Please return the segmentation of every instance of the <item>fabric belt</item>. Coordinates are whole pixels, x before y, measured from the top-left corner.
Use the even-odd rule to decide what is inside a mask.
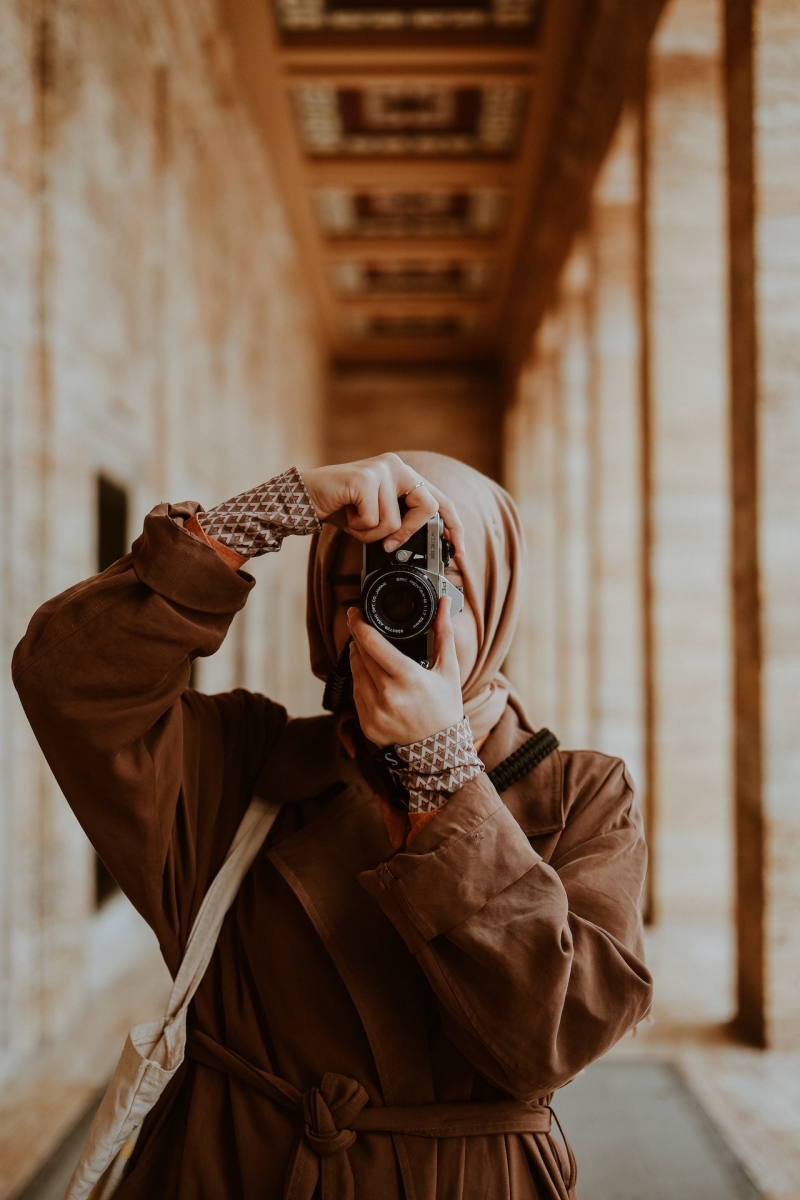
[[[304,1128],[297,1142],[286,1178],[283,1200],[311,1200],[321,1174],[322,1200],[354,1200],[354,1178],[347,1153],[360,1132],[380,1132],[437,1138],[516,1133],[550,1133],[552,1114],[550,1107],[515,1100],[484,1102],[443,1103],[403,1106],[368,1107],[368,1094],[354,1078],[327,1072],[318,1085],[302,1093],[285,1080],[263,1071],[197,1029],[190,1032],[185,1055],[203,1065],[222,1072],[255,1089],[284,1108],[303,1115]]]

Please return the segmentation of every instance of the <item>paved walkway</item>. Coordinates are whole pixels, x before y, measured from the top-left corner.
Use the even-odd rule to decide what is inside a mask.
[[[630,1062],[604,1062],[591,1067],[557,1096],[554,1106],[575,1151],[578,1164],[578,1193],[581,1200],[761,1200],[762,1194],[756,1189],[675,1068],[666,1063]]]

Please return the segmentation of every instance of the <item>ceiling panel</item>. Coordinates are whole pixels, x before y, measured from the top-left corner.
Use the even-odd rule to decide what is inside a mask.
[[[276,0],[275,9],[278,23],[282,30],[294,32],[323,31],[352,33],[357,31],[388,32],[478,29],[495,28],[503,30],[530,29],[537,18],[538,0],[421,0]]]
[[[264,125],[316,292],[332,356],[342,358],[421,360],[486,357],[499,350],[512,269],[533,199],[566,62],[564,14],[578,12],[580,0],[295,0],[226,0],[240,55]]]

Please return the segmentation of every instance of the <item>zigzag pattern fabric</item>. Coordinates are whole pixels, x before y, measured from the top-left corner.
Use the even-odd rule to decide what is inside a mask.
[[[396,753],[408,766],[404,769],[393,769],[391,773],[407,790],[410,796],[409,813],[434,812],[446,803],[447,798],[481,773],[485,768],[475,749],[469,719],[465,716],[459,723],[418,742],[396,747]]]
[[[318,532],[321,527],[297,467],[293,467],[278,476],[207,511],[197,513],[197,522],[206,534],[246,558],[250,558],[279,550],[283,539],[289,535],[306,535]]]

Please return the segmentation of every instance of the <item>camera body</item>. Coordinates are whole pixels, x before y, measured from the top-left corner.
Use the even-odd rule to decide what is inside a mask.
[[[452,617],[463,611],[463,593],[445,577],[445,570],[454,551],[444,535],[444,524],[438,512],[399,548],[388,554],[379,542],[364,545],[361,587],[362,608],[365,619],[403,653],[425,667],[432,666],[434,654],[434,623],[440,596],[450,596]]]

